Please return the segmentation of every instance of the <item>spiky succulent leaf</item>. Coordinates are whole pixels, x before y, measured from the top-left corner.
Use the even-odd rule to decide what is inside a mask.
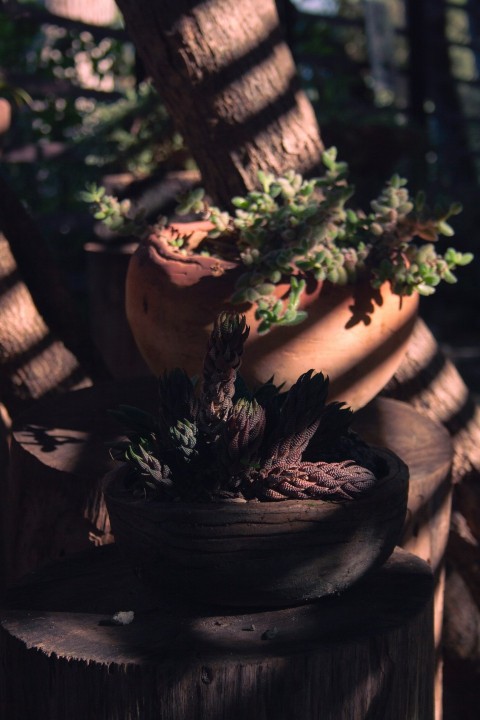
[[[171,471],[168,465],[157,456],[158,447],[154,436],[149,436],[129,443],[125,449],[123,459],[129,464],[131,472],[131,486],[134,495],[144,497],[170,495],[174,494],[174,488]]]
[[[265,411],[255,399],[250,400],[242,398],[236,402],[226,420],[222,430],[222,444],[225,449],[226,463],[229,472],[233,474],[248,466],[257,453],[262,442],[265,428]]]
[[[202,420],[206,425],[214,428],[226,418],[232,407],[235,390],[235,383],[242,357],[244,344],[249,334],[249,329],[246,325],[245,317],[235,313],[223,312],[216,319],[213,330],[208,343],[203,369],[203,382],[201,398],[201,404]]]
[[[311,370],[301,376],[288,392],[280,392],[271,379],[252,395],[238,374],[244,345],[248,332],[244,316],[223,312],[217,319],[207,348],[200,399],[196,395],[195,383],[178,369],[163,375],[159,382],[159,416],[155,418],[134,408],[122,407],[116,415],[133,426],[126,440],[112,447],[112,455],[130,463],[131,490],[136,496],[181,499],[189,501],[242,497],[269,500],[300,498],[344,500],[369,489],[375,480],[376,467],[372,457],[349,429],[352,412],[341,403],[326,404],[329,382],[327,377]],[[285,185],[278,192],[291,192]]]
[[[198,408],[198,401],[195,392],[194,384],[185,372],[178,367],[172,370],[165,372],[158,380],[159,408],[159,426],[161,435],[163,440],[168,443],[171,433],[171,428],[175,426],[178,420],[181,420],[193,424],[196,420]]]
[[[316,499],[338,501],[352,499],[373,489],[376,482],[376,477],[371,471],[350,461],[334,463],[319,462],[315,463],[301,462],[290,466],[280,465],[253,475],[252,491],[257,498],[267,500],[304,499]]]
[[[266,408],[281,392],[283,385],[277,386],[274,382],[274,376],[273,376],[260,386],[255,392],[254,396],[257,401],[262,407]]]
[[[353,412],[344,402],[331,402],[324,407],[320,417],[320,421],[317,429],[309,444],[308,451],[319,452],[323,449],[329,447],[342,437],[348,433],[353,417]]]
[[[198,432],[197,426],[187,420],[177,420],[174,426],[169,428],[171,443],[170,450],[175,452],[185,464],[191,462],[198,454],[197,446]]]
[[[299,461],[305,449],[318,427],[327,396],[329,383],[328,377],[310,370],[302,375],[286,394],[280,409],[275,427],[271,436],[269,452],[266,466],[281,462],[289,465]]]

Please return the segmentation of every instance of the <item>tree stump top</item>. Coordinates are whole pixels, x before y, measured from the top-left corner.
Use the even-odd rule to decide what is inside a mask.
[[[283,656],[315,646],[319,643],[340,642],[387,632],[415,617],[424,607],[432,592],[432,574],[427,565],[415,556],[398,549],[382,568],[343,594],[322,599],[316,602],[291,608],[250,611],[245,612],[199,605],[189,605],[186,598],[154,595],[137,579],[113,545],[73,556],[32,574],[9,592],[1,623],[4,629],[30,647],[37,647],[44,653],[87,661],[144,664],[200,657],[206,660],[235,652],[235,663],[241,657]],[[134,611],[133,623],[123,626],[115,625],[111,618],[119,611]]]
[[[220,608],[188,606],[186,597],[152,597],[122,560],[115,546],[106,546],[66,559],[36,573],[8,594],[8,609],[0,613],[0,713],[11,720],[34,717],[38,720],[109,720],[127,717],[136,720],[242,720],[249,716],[261,720],[301,718],[305,720],[374,720],[433,720],[432,574],[424,561],[398,550],[383,568],[343,594],[298,607],[272,611],[226,612]],[[131,625],[113,625],[111,616],[122,609],[136,612]]]

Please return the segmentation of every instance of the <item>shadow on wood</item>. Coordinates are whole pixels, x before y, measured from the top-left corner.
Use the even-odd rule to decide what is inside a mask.
[[[152,598],[119,557],[114,545],[73,557],[33,575],[10,593],[0,632],[0,650],[3,668],[0,683],[0,707],[10,720],[34,717],[38,720],[110,720],[115,717],[128,717],[132,720],[243,720],[248,716],[260,720],[314,720],[433,720],[433,688],[432,575],[424,562],[398,549],[384,567],[344,594],[294,608],[243,613],[188,606],[184,597],[165,599]],[[133,623],[115,627],[111,615],[121,609],[136,611]]]

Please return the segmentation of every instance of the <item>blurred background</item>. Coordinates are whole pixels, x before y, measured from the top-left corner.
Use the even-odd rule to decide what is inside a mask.
[[[78,196],[88,181],[105,185],[109,191],[138,200],[151,214],[171,212],[176,195],[200,181],[191,156],[147,77],[123,28],[114,0],[5,0],[0,6],[0,169],[6,180],[28,207],[68,281],[82,311],[89,317],[95,339],[109,345],[108,333],[98,320],[112,304],[119,307],[123,300],[117,286],[124,268],[113,274],[109,296],[98,297],[98,276],[107,277],[98,263],[103,256],[127,258],[125,241],[99,228]],[[357,190],[357,203],[364,206],[394,171],[408,178],[411,190],[425,189],[430,200],[461,201],[465,211],[454,219],[454,247],[480,255],[480,3],[476,0],[278,0],[279,15],[302,81],[317,114],[325,144],[338,146],[340,157],[348,161]],[[479,259],[459,272],[458,285],[441,285],[434,296],[422,301],[421,312],[447,354],[451,355],[474,393],[480,397]]]

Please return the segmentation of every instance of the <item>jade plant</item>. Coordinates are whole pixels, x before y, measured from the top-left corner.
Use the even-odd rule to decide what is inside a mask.
[[[301,375],[293,386],[285,393],[270,380],[252,393],[239,375],[243,349],[249,330],[243,315],[223,312],[217,318],[207,346],[201,381],[191,380],[181,368],[168,372],[159,378],[159,411],[153,415],[129,406],[120,406],[114,413],[128,429],[126,438],[114,446],[111,456],[127,464],[126,491],[136,498],[165,501],[194,501],[205,502],[224,499],[275,501],[294,499],[348,500],[370,491],[382,473],[378,456],[349,429],[353,412],[342,402],[326,402],[329,382],[327,377],[311,370]]]
[[[370,204],[369,213],[347,206],[355,189],[348,183],[348,164],[338,161],[336,149],[331,148],[323,153],[324,174],[309,180],[292,171],[279,178],[267,172],[258,172],[259,188],[232,200],[233,214],[210,205],[203,189],[197,188],[181,200],[176,213],[200,216],[213,224],[201,247],[190,248],[188,236],[172,235],[169,241],[173,250],[185,255],[198,252],[237,259],[244,267],[231,299],[234,304],[250,303],[256,306],[256,318],[260,321],[259,332],[267,332],[272,326],[297,324],[306,318],[306,312],[300,309],[300,301],[306,289],[308,277],[341,285],[366,277],[375,290],[388,280],[394,293],[400,296],[413,294],[431,295],[441,281],[456,283],[455,269],[471,262],[473,256],[450,247],[442,254],[434,246],[440,235],[452,236],[454,232],[448,220],[462,210],[458,203],[446,207],[428,208],[423,192],[412,198],[406,186],[406,180],[395,174]],[[148,226],[142,213],[127,201],[120,202],[105,193],[104,189],[91,186],[83,196],[93,207],[96,217],[113,229],[142,236],[161,231],[167,221],[163,217],[154,228]],[[287,283],[287,290],[280,298],[275,291],[279,283]]]

